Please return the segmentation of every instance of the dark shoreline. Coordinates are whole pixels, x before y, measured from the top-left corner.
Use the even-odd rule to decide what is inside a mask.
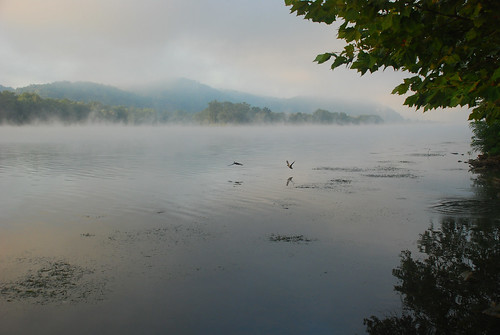
[[[476,159],[472,159],[468,162],[470,165],[472,170],[477,172],[484,171],[500,171],[500,155],[492,156],[483,155],[479,155]]]

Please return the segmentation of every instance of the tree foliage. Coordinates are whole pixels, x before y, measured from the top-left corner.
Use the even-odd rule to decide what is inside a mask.
[[[61,100],[55,99],[44,99],[34,93],[23,93],[19,95],[9,91],[4,91],[0,93],[0,123],[7,123],[19,125],[35,122],[39,122],[60,121],[66,123],[73,123],[82,122],[88,119],[91,110],[89,106],[83,103],[70,101],[65,99]]]
[[[343,50],[324,53],[317,56],[315,61],[321,64],[332,60],[331,69],[344,65],[363,74],[389,68],[406,71],[411,75],[393,90],[393,94],[413,93],[406,98],[405,105],[426,110],[442,107],[469,106],[473,109],[468,119],[492,121],[500,118],[500,70],[499,61],[500,37],[498,26],[500,19],[500,1],[495,0],[285,0],[285,4],[290,7],[291,12],[310,20],[330,24],[339,20],[338,38],[347,42]]]
[[[141,108],[118,106],[107,106],[97,102],[87,103],[73,101],[66,99],[59,99],[41,98],[38,94],[27,92],[18,95],[13,92],[8,91],[4,91],[0,93],[0,124],[6,124],[23,125],[33,123],[61,122],[66,124],[70,124],[90,122],[102,122],[132,124],[136,124],[155,123],[162,114],[150,108]]]
[[[500,155],[500,120],[495,121],[488,124],[483,121],[476,121],[471,123],[471,126],[474,136],[472,139],[471,146],[474,150],[480,152],[486,156],[495,156]]]

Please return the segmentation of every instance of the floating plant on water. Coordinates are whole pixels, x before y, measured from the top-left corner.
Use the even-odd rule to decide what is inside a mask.
[[[311,242],[312,240],[308,238],[304,237],[304,235],[289,235],[271,234],[269,238],[270,241],[275,242],[291,242],[295,243],[302,242]]]
[[[92,300],[102,300],[104,293],[104,283],[97,281],[92,278],[94,271],[77,265],[73,265],[63,261],[46,261],[38,270],[29,270],[27,274],[15,281],[6,283],[0,283],[0,296],[9,302],[16,301],[28,301],[36,304],[88,302]]]

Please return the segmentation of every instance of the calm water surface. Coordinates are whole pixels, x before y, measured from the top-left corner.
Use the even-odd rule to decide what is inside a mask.
[[[363,319],[372,315],[387,315],[401,311],[401,298],[392,290],[396,282],[390,271],[398,265],[401,249],[415,250],[418,237],[435,220],[439,220],[451,199],[473,198],[472,175],[468,170],[470,131],[467,125],[418,124],[346,127],[44,127],[0,128],[0,333],[11,334],[223,334],[364,334]],[[287,168],[285,160],[295,161],[293,171]],[[227,166],[234,161],[242,162],[244,166]]]

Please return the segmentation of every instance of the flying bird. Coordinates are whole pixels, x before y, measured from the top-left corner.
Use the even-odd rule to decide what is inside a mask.
[[[289,163],[288,159],[286,162],[287,166],[291,169],[293,169],[293,165],[295,162],[295,161],[291,163]]]
[[[231,164],[227,166],[237,165],[241,166],[244,164],[235,161]]]

